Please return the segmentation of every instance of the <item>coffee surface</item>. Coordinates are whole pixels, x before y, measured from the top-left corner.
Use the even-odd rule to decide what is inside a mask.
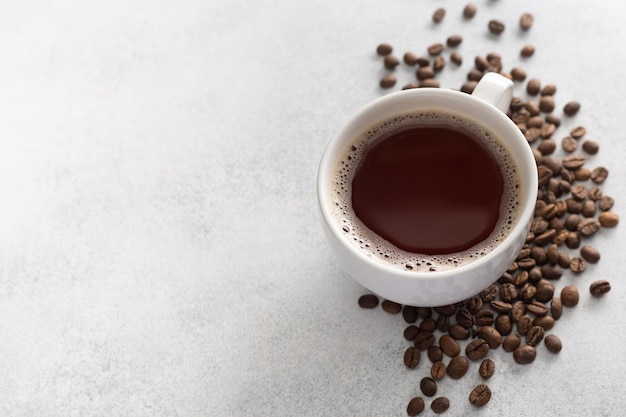
[[[464,251],[484,240],[492,233],[500,215],[500,206],[504,185],[504,179],[497,159],[482,141],[462,129],[454,129],[442,126],[411,126],[394,131],[379,139],[368,148],[355,171],[352,183],[352,207],[357,217],[370,229],[399,248],[409,252],[431,255],[452,253]]]
[[[426,111],[399,115],[376,124],[354,137],[338,160],[331,187],[332,212],[335,220],[349,242],[354,245],[366,256],[380,260],[393,268],[415,271],[438,271],[460,267],[489,253],[503,241],[515,225],[520,206],[521,182],[518,168],[503,142],[487,129],[458,115],[432,111]],[[446,128],[452,137],[469,136],[469,143],[459,143],[432,140],[431,145],[423,146],[411,142],[412,131],[418,127],[426,132]],[[396,150],[377,150],[378,145],[387,143],[390,138],[389,145]],[[393,161],[385,163],[376,160],[380,156],[391,156]],[[375,159],[375,168],[368,167],[369,159]],[[365,185],[377,191],[358,189]],[[353,206],[353,190],[357,200]],[[484,156],[476,157],[477,152]],[[361,175],[370,170],[367,176]]]

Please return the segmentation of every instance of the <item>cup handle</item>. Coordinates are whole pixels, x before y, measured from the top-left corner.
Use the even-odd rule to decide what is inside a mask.
[[[509,79],[501,75],[494,72],[489,72],[482,77],[474,89],[472,95],[485,101],[496,107],[501,111],[506,114],[509,108],[513,95],[513,82]]]

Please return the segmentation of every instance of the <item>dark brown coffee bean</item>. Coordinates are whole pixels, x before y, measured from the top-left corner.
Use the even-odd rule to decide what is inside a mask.
[[[537,346],[543,339],[545,330],[540,326],[535,325],[530,328],[526,334],[526,341],[527,345],[533,346]]]
[[[435,361],[431,367],[431,377],[435,380],[441,380],[446,374],[446,368],[445,364],[441,361]]]
[[[568,231],[573,231],[577,230],[577,226],[582,221],[581,217],[577,214],[569,214],[565,219],[564,225],[565,227]]]
[[[597,167],[591,171],[591,175],[590,177],[593,182],[598,184],[604,182],[608,176],[609,172],[608,171],[605,167],[599,166],[601,167]]]
[[[428,356],[431,362],[435,362],[440,361],[443,359],[443,353],[440,347],[435,345],[428,347]]]
[[[541,266],[541,273],[544,278],[552,280],[556,280],[560,278],[562,275],[562,269],[557,265],[546,264]],[[548,251],[548,258],[550,257],[550,253]],[[558,263],[558,259],[557,257],[557,261]]]
[[[456,312],[456,306],[452,304],[448,305],[433,307],[433,310],[438,313],[443,314],[447,316],[451,316],[455,314]]]
[[[403,59],[404,63],[410,66],[413,66],[417,64],[418,58],[416,54],[412,52],[407,52],[403,55]]]
[[[567,212],[576,214],[581,212],[582,210],[582,203],[579,201],[573,198],[568,198],[564,201],[566,202]]]
[[[482,309],[483,305],[483,301],[481,297],[477,295],[471,298],[466,302],[466,306],[469,312],[475,314]]]
[[[551,330],[554,326],[556,320],[552,317],[547,315],[545,316],[536,317],[533,321],[533,325],[542,327],[545,331]]]
[[[527,311],[528,311],[538,316],[543,316],[547,314],[549,310],[548,306],[544,303],[536,300],[526,305]]]
[[[456,340],[466,340],[469,338],[470,334],[469,329],[457,323],[456,323],[452,325],[451,325],[448,331],[451,337],[452,337]]]
[[[610,284],[608,281],[604,280],[599,280],[592,282],[590,285],[590,291],[591,295],[595,297],[599,297],[609,292],[611,288]]]
[[[508,284],[504,284],[500,286],[500,296],[501,300],[505,302],[510,303],[516,300],[518,296],[517,290],[514,284],[510,283]],[[533,260],[533,264],[531,267],[535,265]],[[523,262],[524,260],[519,261]]]
[[[588,191],[584,184],[576,184],[571,187],[571,193],[574,198],[580,201],[585,200],[587,197]]]
[[[463,59],[461,54],[455,51],[450,56],[450,61],[459,66],[462,65]]]
[[[513,327],[512,322],[510,316],[509,316],[505,314],[501,314],[496,317],[495,323],[495,327],[498,332],[502,335],[505,336],[511,333]]]
[[[540,245],[544,245],[549,243],[556,237],[557,233],[558,232],[554,229],[548,229],[547,231],[535,237],[534,242],[535,244]]]
[[[393,49],[391,45],[387,43],[382,43],[380,44],[379,44],[376,50],[377,54],[381,56],[385,56],[389,54],[393,51]]]
[[[561,300],[559,297],[553,297],[550,303],[550,312],[553,318],[556,320],[560,319],[560,318],[562,314],[563,308]]]
[[[513,322],[517,323],[524,315],[526,310],[526,307],[523,301],[518,301],[514,303],[513,303],[511,311],[511,317],[513,321]]]
[[[548,123],[554,124],[557,127],[559,127],[561,123],[561,121],[559,117],[552,113],[545,116],[545,121]]]
[[[436,56],[442,53],[445,48],[445,46],[441,43],[435,43],[430,45],[427,49],[428,53],[432,56]]]
[[[582,143],[582,149],[587,153],[591,155],[594,155],[598,153],[599,149],[599,144],[595,141],[591,140],[587,140]]]
[[[420,414],[424,411],[425,407],[425,403],[423,399],[420,397],[413,397],[408,404],[407,409],[407,414],[412,417]]]
[[[539,115],[541,110],[540,106],[537,102],[533,100],[530,100],[525,103],[525,107],[529,112],[530,115],[533,116]]]
[[[596,233],[600,229],[601,225],[599,221],[597,221],[593,218],[586,218],[579,223],[577,227],[577,231],[581,236],[588,237]]]
[[[439,414],[443,413],[449,409],[450,405],[449,399],[445,397],[437,397],[431,404],[431,409],[434,413]]]
[[[449,328],[449,316],[443,314],[439,314],[436,321],[436,327],[439,331],[443,332],[447,332]]]
[[[570,101],[564,106],[563,111],[565,115],[569,116],[573,116],[579,112],[581,106],[579,102],[575,101]]]
[[[439,345],[444,354],[450,357],[457,356],[460,352],[460,347],[458,343],[455,339],[448,335],[442,335],[439,340]]]
[[[607,211],[600,213],[599,217],[598,215],[598,220],[601,226],[607,228],[612,228],[617,226],[619,222],[619,218],[618,214],[613,212]]]
[[[489,20],[488,27],[489,31],[493,34],[499,35],[504,32],[505,28],[505,24],[498,20]]]
[[[380,87],[385,88],[390,88],[394,86],[396,84],[397,80],[394,74],[386,74],[380,81]]]
[[[477,81],[468,81],[462,84],[461,91],[465,93],[470,94],[472,93],[477,84]]]
[[[425,377],[421,379],[420,384],[420,388],[423,394],[427,396],[427,397],[431,397],[435,395],[437,391],[437,384],[435,380],[429,377]]]
[[[390,314],[396,314],[400,313],[402,309],[402,305],[398,303],[388,300],[383,300],[383,301],[381,305],[383,310]]]
[[[479,329],[478,336],[486,341],[491,349],[497,349],[500,345],[502,341],[502,337],[500,333],[494,327],[488,326],[484,326]]]
[[[533,324],[533,319],[528,315],[524,315],[518,320],[517,325],[517,329],[519,334],[521,335],[525,335],[532,326]]]
[[[433,14],[432,17],[433,22],[436,23],[440,23],[443,19],[445,17],[446,11],[444,8],[437,8]]]
[[[570,136],[575,139],[578,139],[582,137],[586,134],[587,131],[585,127],[583,126],[576,126],[570,130]]]
[[[585,260],[579,257],[575,257],[571,259],[570,264],[569,266],[571,271],[575,273],[580,273],[584,272],[586,268],[586,264]]]
[[[404,363],[407,368],[413,369],[418,366],[420,362],[421,354],[420,350],[413,346],[411,346],[405,351],[404,356]]]
[[[603,195],[600,199],[598,203],[600,210],[605,211],[609,210],[613,207],[614,203],[614,199],[612,197],[605,195]]]
[[[576,140],[570,136],[567,136],[562,139],[561,144],[562,148],[564,151],[569,153],[574,152],[577,148],[578,144]]]
[[[523,57],[531,57],[535,52],[535,48],[533,45],[529,44],[525,45],[524,45],[520,52],[520,55]]]
[[[439,81],[433,78],[428,78],[430,79],[425,79],[421,81],[418,85],[418,88],[437,88],[441,87]]]
[[[532,26],[534,19],[533,15],[529,13],[525,13],[520,16],[519,23],[520,28],[525,31],[529,30]]]
[[[477,9],[476,5],[472,3],[469,3],[464,7],[463,12],[463,16],[466,18],[470,19],[474,17],[477,11]]]
[[[595,215],[597,207],[596,208],[596,203],[592,200],[587,200],[583,202],[583,205],[581,210],[581,214],[585,217],[592,217]]]
[[[387,69],[393,70],[394,69],[398,66],[400,62],[398,58],[391,54],[389,54],[385,56],[383,61],[384,65]]]
[[[527,364],[531,363],[535,360],[536,356],[536,349],[532,346],[528,345],[524,345],[517,348],[513,351],[513,356],[516,363],[521,364]]]
[[[379,303],[379,299],[376,295],[372,294],[365,294],[361,296],[360,296],[358,300],[358,303],[361,308],[367,309],[371,309],[377,307]]]
[[[441,56],[438,56],[434,58],[433,64],[433,68],[435,72],[440,72],[444,68],[446,63],[445,59]]]
[[[452,35],[448,37],[446,41],[447,46],[452,47],[456,47],[460,45],[462,43],[463,39],[461,35]]]
[[[543,96],[542,96],[539,102],[539,108],[541,112],[545,113],[549,113],[553,111],[555,106],[554,98],[552,96],[547,95]]]
[[[547,139],[551,137],[554,133],[556,130],[556,126],[553,124],[548,123],[544,123],[541,127],[540,129],[540,133],[542,138]],[[555,148],[556,146],[556,141],[555,143]]]
[[[520,337],[516,334],[510,334],[504,338],[502,345],[504,351],[508,352],[512,352],[520,346],[521,342],[521,341]]]
[[[402,90],[406,90],[411,89],[418,88],[418,84],[414,82],[412,82],[405,84],[402,88]]]
[[[459,379],[465,375],[469,367],[469,362],[464,356],[458,355],[453,358],[449,363],[446,370],[448,376],[454,379]]]
[[[593,201],[598,201],[602,198],[603,194],[602,190],[597,186],[593,186],[589,189],[588,194],[588,198]]]
[[[541,89],[540,94],[543,96],[548,95],[553,96],[556,92],[557,89],[555,84],[547,84]]]
[[[568,307],[573,307],[577,305],[579,301],[579,293],[576,287],[572,285],[568,285],[562,288],[560,297],[562,302],[563,306]]]
[[[511,75],[514,81],[523,81],[525,80],[527,76],[526,71],[521,68],[517,67],[515,67],[511,69]]]
[[[549,280],[542,279],[536,286],[537,292],[536,290],[535,299],[538,301],[543,302],[547,302],[551,300],[554,294],[555,290],[555,286]]]
[[[418,333],[419,333],[419,329],[416,325],[413,325],[406,327],[403,333],[404,338],[408,341],[413,341]]]
[[[487,303],[492,301],[496,299],[496,298],[499,293],[499,289],[497,285],[493,284],[492,284],[480,293],[480,296],[483,301]]]
[[[585,161],[585,159],[584,155],[578,154],[574,154],[572,155],[568,155],[563,158],[563,162],[562,163],[565,168],[575,170],[580,168],[584,165]]]
[[[426,350],[434,344],[435,340],[435,336],[430,332],[422,331],[415,336],[414,343],[415,347],[421,350]]]
[[[561,351],[562,347],[562,343],[560,339],[556,335],[552,334],[549,334],[544,340],[547,350],[553,353],[557,353]]]
[[[488,379],[495,374],[495,363],[493,360],[489,359],[484,359],[481,363],[479,369],[479,375],[484,379]]]
[[[481,407],[487,404],[491,397],[491,391],[489,387],[485,384],[479,384],[470,392],[469,396],[469,400],[471,404],[477,407]]]
[[[539,80],[534,78],[530,79],[527,83],[526,90],[529,95],[534,96],[538,94],[540,90],[541,84]]]
[[[565,252],[559,252],[558,259],[558,265],[562,268],[570,268],[571,270],[571,261],[569,254]],[[565,231],[566,234],[569,234],[569,232]]]
[[[456,318],[456,322],[460,325],[466,328],[469,328],[474,322],[474,317],[470,311],[468,310],[463,309],[459,309],[456,314],[455,316]],[[482,306],[482,300],[478,299],[480,302]],[[467,305],[469,309],[469,300],[467,304]]]
[[[551,155],[555,151],[557,146],[555,141],[552,139],[544,139],[537,147],[537,148],[541,153],[543,155]],[[546,137],[547,136],[541,135],[542,137]]]
[[[422,320],[419,325],[420,330],[433,333],[436,329],[436,324],[435,320],[430,317],[429,317]]]
[[[469,359],[474,360],[478,360],[483,358],[488,354],[490,347],[487,341],[481,338],[476,338],[466,346],[465,354]]]
[[[433,78],[435,74],[433,68],[431,67],[420,67],[416,72],[416,76],[418,80],[423,80]]]

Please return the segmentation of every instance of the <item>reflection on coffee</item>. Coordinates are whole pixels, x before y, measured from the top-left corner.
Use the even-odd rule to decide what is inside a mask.
[[[390,265],[403,269],[426,271],[451,269],[472,261],[486,254],[504,240],[515,223],[520,205],[519,198],[521,184],[517,167],[500,141],[484,128],[457,116],[436,112],[402,115],[372,127],[354,140],[339,163],[333,185],[336,219],[350,240],[364,251],[366,255],[385,260]]]

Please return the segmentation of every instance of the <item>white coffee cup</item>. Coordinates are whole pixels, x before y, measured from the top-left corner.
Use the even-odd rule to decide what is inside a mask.
[[[332,250],[342,268],[364,287],[383,298],[403,304],[417,306],[441,306],[461,301],[477,294],[497,280],[515,259],[525,242],[534,213],[538,183],[536,162],[527,141],[518,128],[505,114],[512,98],[513,84],[506,78],[494,73],[487,73],[480,81],[471,95],[457,91],[435,88],[421,88],[406,90],[386,95],[362,107],[346,121],[327,145],[319,167],[317,187],[319,205],[324,230]],[[518,167],[521,186],[518,191],[520,206],[517,218],[507,237],[486,255],[456,268],[444,270],[420,272],[395,268],[365,252],[351,242],[337,218],[332,212],[332,185],[339,161],[358,136],[376,124],[408,112],[429,112],[433,111],[459,116],[487,129],[499,138]]]

